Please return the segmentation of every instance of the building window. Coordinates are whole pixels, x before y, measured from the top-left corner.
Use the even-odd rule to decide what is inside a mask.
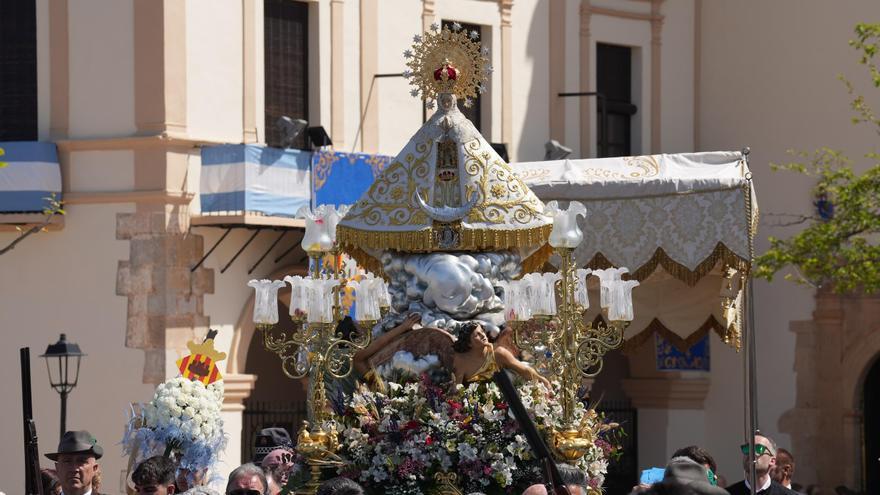
[[[287,116],[291,118],[308,120],[308,66],[308,3],[287,0],[265,0],[264,15],[265,89],[265,125],[266,143],[270,146],[281,146],[282,136],[276,123],[281,116]],[[294,142],[293,147],[305,148],[305,133],[301,133]]]
[[[464,101],[458,100],[458,106],[461,112],[473,123],[477,130],[482,133],[482,106],[483,100],[479,93],[470,108],[464,106]],[[462,29],[468,32],[475,31],[480,34],[480,40],[483,40],[483,26],[480,25],[451,20],[442,20],[442,26],[451,29],[454,22],[458,22],[462,27]]]
[[[599,43],[597,47],[597,91],[605,98],[597,101],[598,118],[597,135],[599,157],[628,156],[632,154],[631,137],[631,121],[638,108],[632,103],[632,49],[629,47]],[[603,100],[605,105],[605,116],[602,109]]]
[[[36,141],[38,137],[37,102],[37,71],[36,4],[35,0],[0,0],[0,141]]]

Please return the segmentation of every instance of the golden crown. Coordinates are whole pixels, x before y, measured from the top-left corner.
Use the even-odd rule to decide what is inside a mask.
[[[425,98],[429,108],[433,107],[433,102],[439,93],[451,93],[463,100],[465,106],[470,107],[477,95],[485,92],[485,84],[492,70],[488,60],[488,48],[482,48],[477,31],[466,31],[459,23],[453,23],[451,27],[443,26],[441,30],[435,22],[428,33],[413,36],[413,47],[403,52],[408,69],[403,73],[414,87],[411,91],[412,96]]]

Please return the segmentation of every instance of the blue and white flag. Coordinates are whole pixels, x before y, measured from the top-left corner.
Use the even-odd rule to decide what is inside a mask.
[[[202,163],[200,183],[201,212],[206,213],[233,213],[256,212],[272,216],[286,216],[293,217],[301,206],[310,204],[310,169],[311,153],[298,150],[285,150],[257,145],[240,145],[225,145],[203,148],[201,153]]]
[[[26,213],[41,212],[50,205],[47,199],[54,193],[57,200],[61,200],[61,176],[56,147],[54,143],[27,141],[18,142],[0,142],[0,148],[3,152],[0,158],[6,165],[0,168],[0,213]]]

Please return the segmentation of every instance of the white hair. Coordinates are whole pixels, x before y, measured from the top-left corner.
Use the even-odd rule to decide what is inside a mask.
[[[268,495],[268,483],[265,475],[262,469],[254,463],[246,463],[236,468],[230,473],[225,493],[229,494],[233,489],[232,485],[234,481],[241,477],[245,476],[250,477],[257,476],[263,485],[263,495]]]

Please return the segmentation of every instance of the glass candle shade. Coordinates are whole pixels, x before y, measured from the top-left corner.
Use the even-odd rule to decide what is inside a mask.
[[[310,323],[330,323],[333,321],[334,303],[334,288],[339,285],[339,280],[329,279],[310,279],[306,279],[309,294],[308,301],[307,321]]]
[[[583,234],[577,222],[577,216],[586,217],[587,210],[583,203],[573,201],[569,203],[568,209],[564,210],[559,207],[557,201],[551,201],[545,205],[544,214],[553,217],[553,227],[549,239],[549,244],[555,248],[576,248],[583,241]]]
[[[622,280],[621,279],[622,274],[630,272],[625,266],[620,268],[613,268],[594,270],[591,273],[600,280],[600,307],[603,309],[608,309],[611,302],[610,282]]]
[[[621,280],[610,281],[611,304],[608,309],[608,317],[610,321],[633,321],[634,315],[632,296],[632,289],[637,286],[640,285],[638,281],[632,280],[625,281]]]
[[[257,324],[275,324],[279,321],[278,312],[277,293],[279,289],[285,285],[283,281],[263,280],[257,280],[255,279],[248,282],[248,286],[255,288],[255,296],[253,318],[253,322]]]
[[[288,275],[284,279],[291,287],[291,293],[289,311],[290,316],[295,319],[306,316],[308,307],[308,291],[303,277],[299,276],[292,276]]]
[[[575,303],[582,311],[588,309],[589,309],[589,301],[587,283],[587,277],[592,273],[591,269],[577,269],[575,273],[576,278],[575,297]]]
[[[332,237],[328,227],[326,208],[322,205],[313,212],[308,206],[304,206],[299,209],[297,213],[297,217],[305,218],[306,224],[306,228],[301,243],[302,248],[306,253],[326,252],[332,249],[334,243],[335,229]]]

